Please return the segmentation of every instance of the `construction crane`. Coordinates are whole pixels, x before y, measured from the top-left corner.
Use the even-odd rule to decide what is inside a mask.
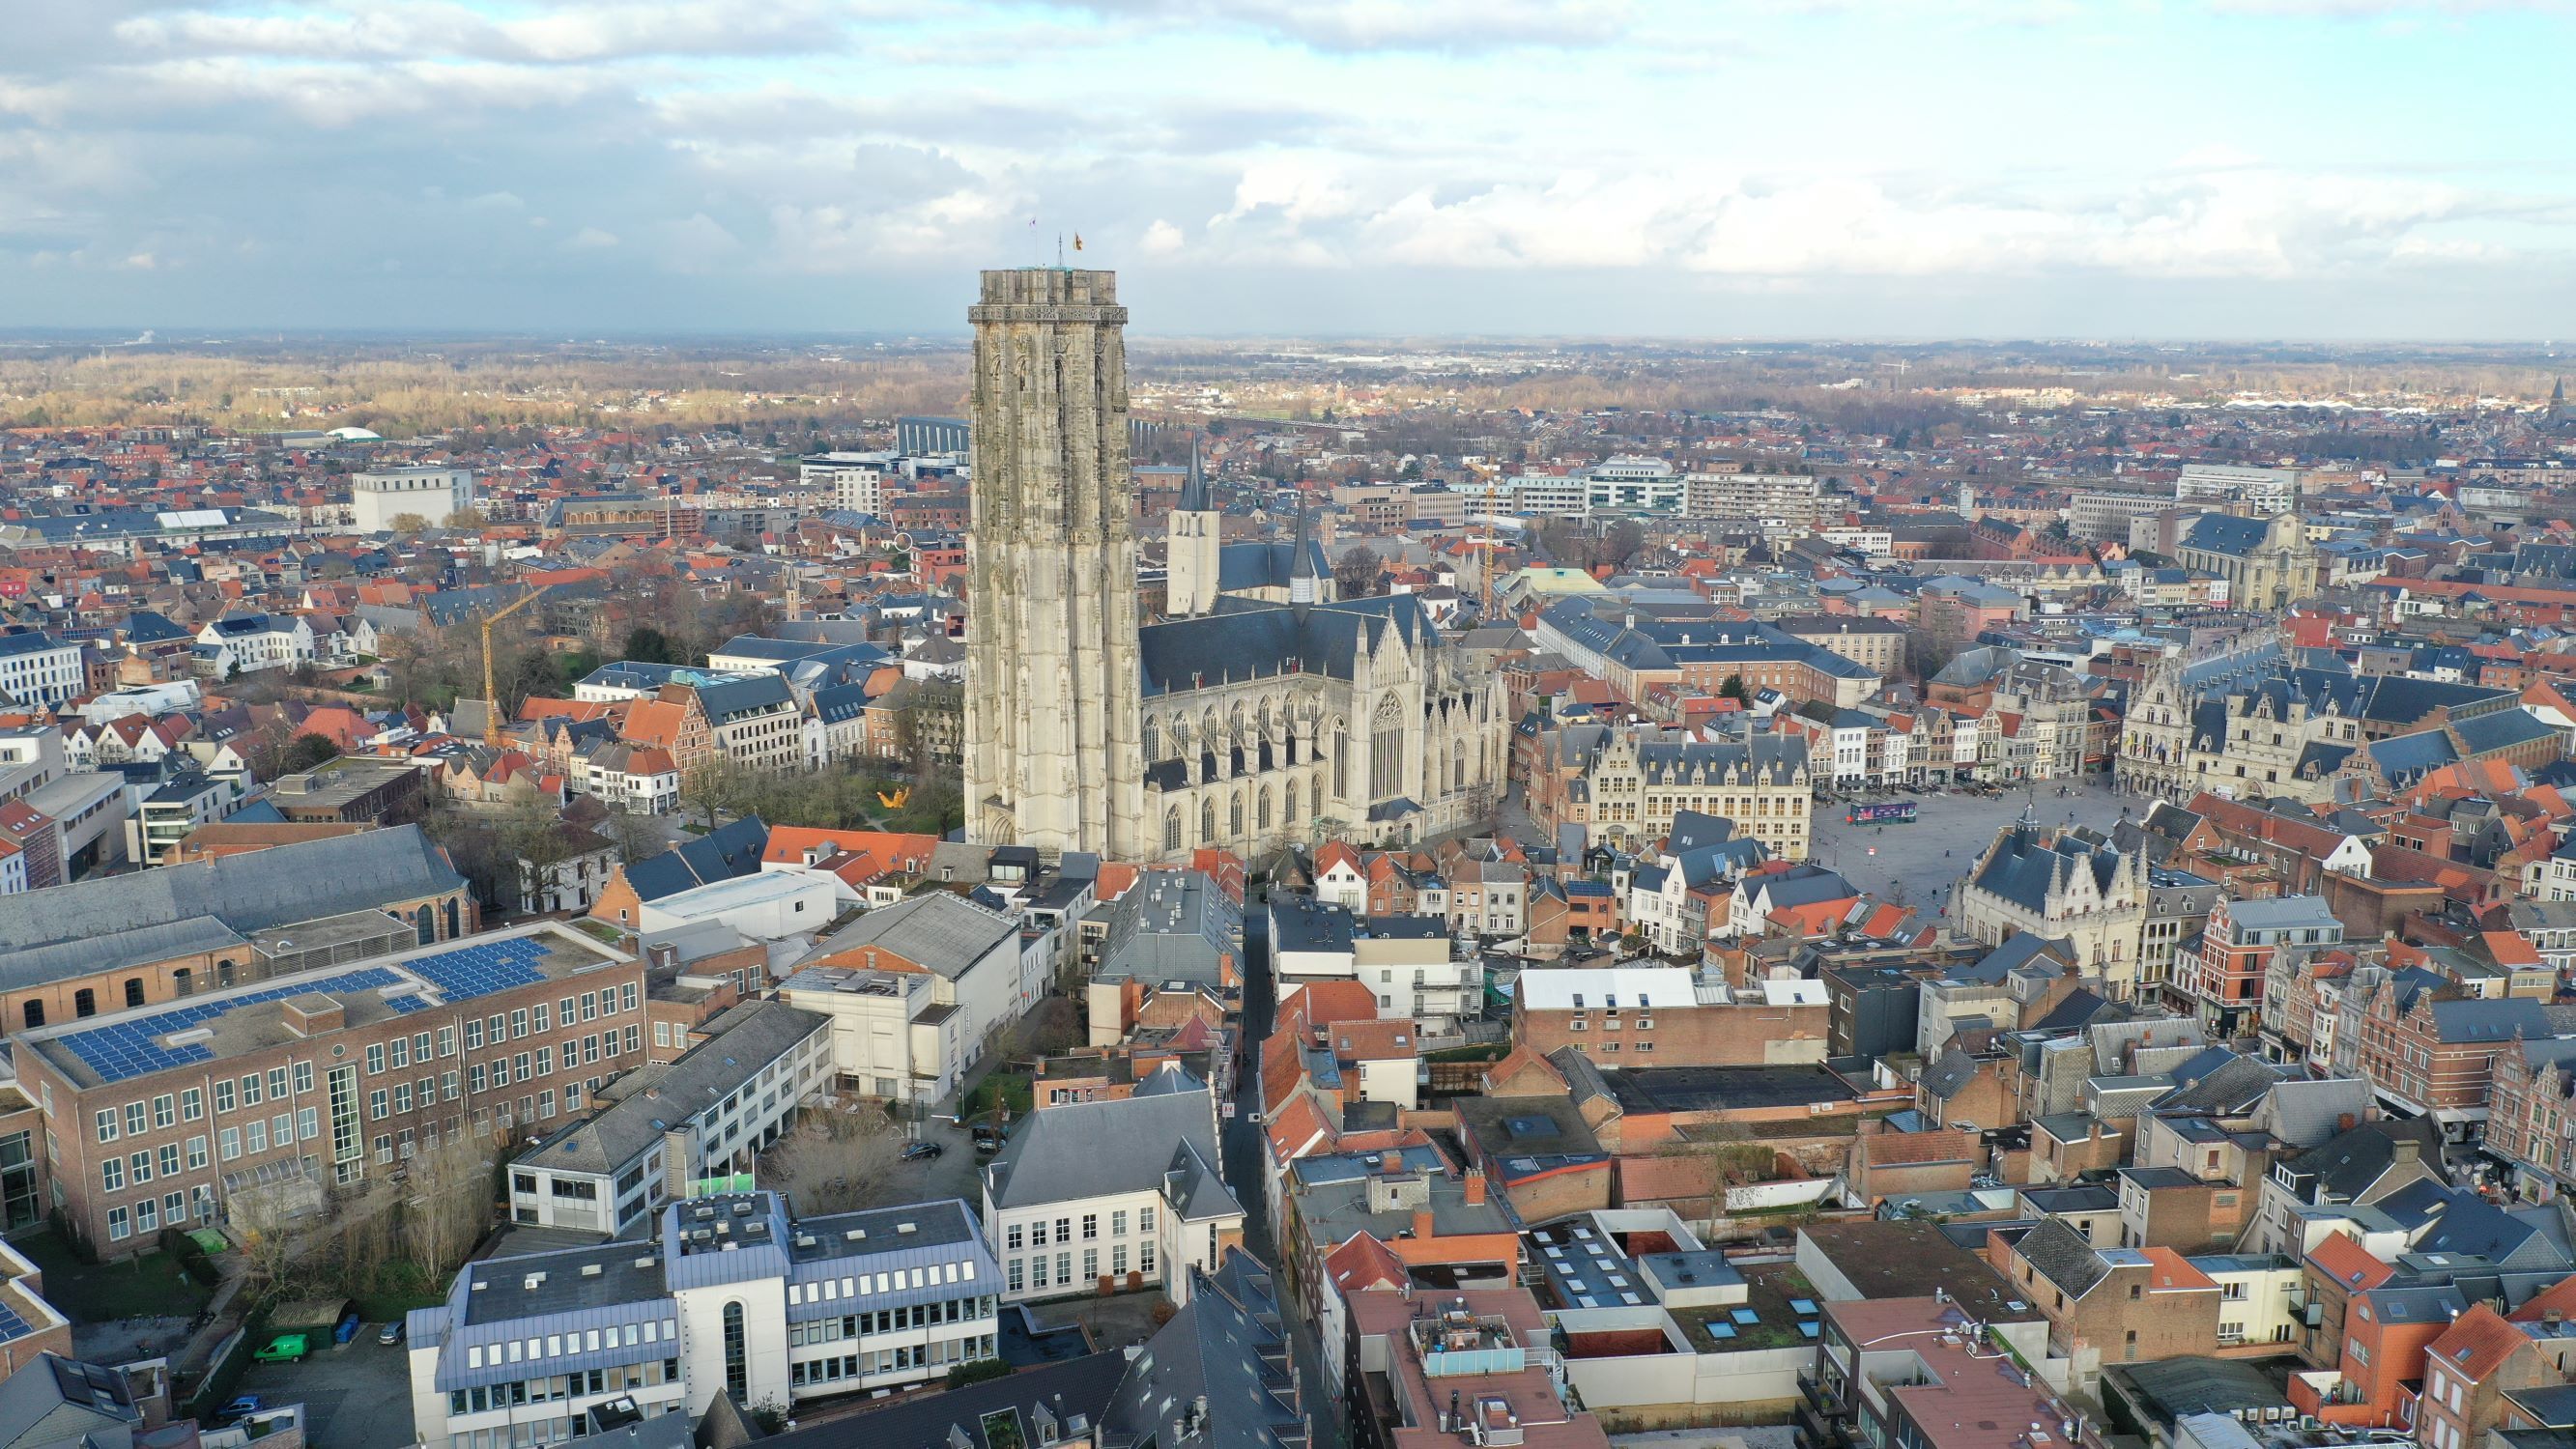
[[[532,588],[523,596],[485,616],[481,624],[481,635],[487,704],[485,743],[496,750],[503,746],[502,713],[498,696],[494,649],[494,626],[503,619],[519,611],[538,599],[544,590]]]

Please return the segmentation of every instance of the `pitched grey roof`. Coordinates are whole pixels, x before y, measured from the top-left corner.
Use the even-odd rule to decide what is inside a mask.
[[[711,1026],[716,1033],[659,1071],[655,1080],[583,1120],[565,1126],[515,1159],[520,1165],[557,1171],[611,1175],[648,1152],[665,1131],[714,1105],[815,1034],[829,1029],[829,1019],[776,1001],[747,1002],[720,1015]]]
[[[1213,1096],[1203,1087],[1193,1091],[1046,1107],[1030,1116],[986,1171],[989,1199],[995,1209],[1070,1201],[1116,1193],[1165,1189],[1174,1171],[1214,1170],[1220,1161]],[[1183,1184],[1196,1191],[1198,1182]]]
[[[2057,876],[2083,868],[2092,871],[2097,890],[2107,892],[2122,858],[2116,848],[2091,846],[2076,838],[2063,836],[2052,839],[2036,829],[2016,827],[2004,833],[1973,876],[1972,887],[2012,902],[2030,912],[2042,913]]]
[[[816,955],[844,952],[873,944],[954,980],[1004,941],[1017,937],[1019,927],[1009,919],[945,890],[926,892],[868,912],[817,946]]]
[[[1307,1423],[1298,1410],[1283,1323],[1272,1281],[1249,1254],[1231,1248],[1215,1273],[1194,1272],[1189,1302],[1151,1338],[1129,1365],[1100,1422],[1099,1449],[1291,1449],[1308,1443]],[[1203,1401],[1204,1417],[1193,1411]]]
[[[0,1381],[0,1449],[41,1449],[45,1446],[82,1446],[86,1449],[122,1449],[141,1425],[142,1415],[121,1372],[46,1352]]]
[[[2041,1274],[2073,1297],[2079,1297],[2107,1275],[2109,1268],[2087,1239],[2062,1219],[2050,1218],[2024,1236],[2017,1247],[2022,1256]]]
[[[461,890],[465,882],[417,826],[405,825],[0,897],[0,989],[24,989],[77,974],[168,957],[178,951],[219,949],[259,931]]]

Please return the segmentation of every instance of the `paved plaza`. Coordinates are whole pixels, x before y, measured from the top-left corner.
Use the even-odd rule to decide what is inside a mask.
[[[1961,793],[1896,794],[1886,798],[1918,805],[1917,823],[1876,826],[1846,824],[1843,817],[1851,802],[1815,805],[1815,861],[1839,871],[1856,886],[1880,898],[1937,912],[1948,904],[1951,887],[2001,828],[2029,813],[2043,825],[2081,824],[2107,831],[2124,816],[2143,817],[2151,801],[2113,792],[2105,777],[2095,776],[2059,795],[2060,782],[2045,782],[1993,798]]]

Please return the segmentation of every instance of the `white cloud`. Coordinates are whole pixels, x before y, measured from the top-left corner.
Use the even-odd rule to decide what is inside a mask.
[[[621,240],[614,234],[594,226],[585,226],[562,244],[567,250],[602,250],[618,246]]]
[[[1141,249],[1147,256],[1166,257],[1179,253],[1185,246],[1186,240],[1180,228],[1163,219],[1157,219],[1148,226],[1141,239]]]

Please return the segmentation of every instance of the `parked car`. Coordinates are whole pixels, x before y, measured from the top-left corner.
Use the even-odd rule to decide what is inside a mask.
[[[236,1420],[266,1408],[263,1398],[255,1394],[245,1394],[233,1398],[223,1405],[218,1414],[219,1420],[226,1421]]]
[[[310,1340],[305,1333],[286,1333],[274,1336],[266,1345],[254,1352],[253,1359],[259,1362],[297,1362],[310,1353]]]
[[[404,1320],[397,1319],[386,1324],[379,1334],[377,1340],[380,1345],[389,1346],[397,1345],[403,1342],[406,1336],[406,1324]]]
[[[996,1154],[1004,1144],[1004,1134],[1000,1128],[988,1122],[978,1122],[969,1130],[976,1151],[980,1154]]]
[[[901,1159],[905,1161],[923,1161],[937,1158],[943,1154],[944,1146],[939,1143],[927,1141],[916,1141],[906,1146],[901,1153]]]

